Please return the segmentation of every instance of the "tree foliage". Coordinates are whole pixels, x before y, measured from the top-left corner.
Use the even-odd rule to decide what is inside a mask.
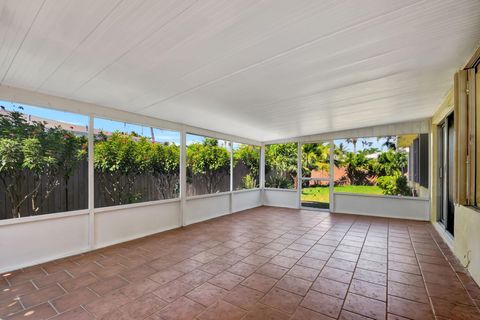
[[[211,138],[207,138],[201,143],[193,143],[187,146],[187,170],[190,180],[195,177],[199,179],[203,182],[208,193],[215,193],[219,191],[219,185],[229,173],[230,169],[230,152],[225,148],[218,145],[218,140]]]
[[[381,176],[390,175],[394,175],[403,171],[407,167],[408,161],[407,154],[403,151],[395,151],[394,149],[390,149],[385,152],[380,153],[378,156],[377,161],[375,161],[373,165],[373,169],[377,175]]]
[[[59,126],[47,128],[45,122],[35,121],[28,121],[20,111],[7,111],[2,107],[4,111],[0,116],[0,180],[11,203],[11,218],[22,216],[21,207],[29,201],[34,215],[37,214],[43,204],[48,198],[53,190],[61,184],[62,180],[66,183],[81,161],[86,158],[86,137],[77,136]],[[25,177],[27,170],[32,176],[33,183],[29,183]]]
[[[174,144],[167,145],[159,144],[152,144],[149,156],[149,168],[153,178],[157,191],[161,194],[163,199],[168,199],[178,197],[179,193],[179,178],[180,156],[180,147]]]
[[[135,182],[141,176],[148,176],[152,178],[160,199],[174,198],[178,195],[179,183],[179,160],[180,154],[179,145],[154,143],[149,140],[134,133],[126,134],[117,131],[108,136],[101,132],[96,138],[94,151],[94,166],[101,183],[102,189],[107,205],[118,205],[142,201],[144,196],[141,191],[136,189]]]
[[[242,164],[247,167],[249,173],[242,178],[242,188],[246,189],[250,189],[257,188],[259,185],[258,177],[259,179],[260,159],[260,151],[259,147],[250,145],[241,144],[238,149],[234,150],[233,156],[234,164],[233,162],[234,170],[238,165]]]
[[[141,137],[139,138],[132,134],[125,134],[117,131],[109,136],[105,135],[102,131],[97,137],[95,143],[94,162],[94,166],[101,184],[102,190],[108,205],[118,205],[131,203],[141,199],[142,194],[134,189],[135,182],[139,175],[145,173],[149,165],[148,152],[148,139]]]
[[[302,145],[302,175],[305,177],[311,177],[312,171],[315,170],[324,170],[328,171],[330,166],[330,144],[307,143]]]
[[[370,179],[373,175],[371,169],[372,163],[372,159],[368,158],[366,153],[362,152],[356,152],[358,153],[351,152],[347,152],[343,159],[343,163],[345,168],[347,177],[351,184],[356,185],[367,185],[371,184]]]
[[[297,143],[286,143],[284,144],[274,144],[266,146],[265,153],[266,175],[268,175],[265,183],[267,187],[278,188],[291,188],[296,177],[297,173]]]
[[[362,140],[363,149],[361,151],[353,152],[346,151],[342,144],[340,148],[336,148],[335,152],[341,166],[345,168],[347,178],[350,184],[355,185],[369,185],[376,184],[382,189],[384,194],[389,195],[411,195],[411,190],[408,186],[408,180],[404,173],[407,169],[408,161],[407,153],[396,146],[397,137],[388,136],[383,144],[388,150],[381,152],[376,148],[372,148],[372,144]]]
[[[7,111],[3,108],[0,118],[0,182],[11,204],[10,217],[20,217],[27,214],[37,214],[55,189],[63,187],[67,206],[69,180],[87,157],[87,138],[57,126],[50,128],[46,122],[30,121],[20,111]],[[94,167],[107,205],[118,205],[141,201],[145,195],[134,184],[140,176],[152,179],[159,199],[178,197],[179,189],[180,150],[179,145],[156,143],[135,133],[123,133],[118,131],[108,135],[101,133],[94,138]],[[346,178],[350,184],[359,185],[377,184],[387,195],[411,195],[405,174],[408,163],[407,153],[397,145],[398,137],[387,137],[383,145],[388,149],[384,152],[372,147],[372,143],[365,139],[348,139],[353,144],[354,152],[348,151],[343,144],[334,147],[335,165],[345,168]],[[230,152],[215,139],[207,137],[202,141],[186,146],[187,178],[199,180],[209,194],[218,192],[221,184],[230,172]],[[292,188],[297,177],[297,143],[266,145],[265,154],[266,187]],[[233,166],[242,165],[249,170],[242,178],[242,188],[257,188],[260,169],[260,152],[258,147],[242,144],[233,153]],[[309,178],[314,170],[328,170],[330,149],[328,144],[309,143],[302,146],[302,172]],[[32,212],[21,212],[26,207],[32,208]],[[356,150],[358,142],[363,146],[361,151]]]

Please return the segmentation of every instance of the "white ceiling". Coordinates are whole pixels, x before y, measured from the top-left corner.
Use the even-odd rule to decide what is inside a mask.
[[[464,63],[480,40],[480,0],[351,0],[347,1],[335,0],[123,0],[0,0],[0,80],[2,84],[101,105],[262,141],[417,119],[431,116],[451,84],[453,72]]]

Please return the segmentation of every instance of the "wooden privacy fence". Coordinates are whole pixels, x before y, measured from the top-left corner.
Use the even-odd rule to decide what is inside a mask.
[[[21,216],[27,216],[79,210],[88,208],[88,165],[87,161],[83,161],[71,177],[67,184],[61,180],[59,185],[55,188],[39,208],[38,212],[34,213],[31,201],[25,201],[20,208]],[[163,195],[157,190],[153,176],[149,174],[144,174],[136,177],[131,189],[142,196],[134,202],[143,202],[164,199]],[[119,203],[114,203],[106,196],[102,182],[98,177],[98,173],[95,174],[94,188],[95,192],[94,199],[95,207],[104,207],[114,205]],[[12,205],[2,184],[0,184],[0,220],[12,218]],[[198,177],[194,177],[187,184],[187,195],[198,195],[207,193],[203,180]],[[243,176],[249,173],[249,169],[243,163],[239,162],[234,168],[233,177],[233,182],[234,190],[241,188]],[[24,174],[21,194],[25,195],[32,191],[34,187],[34,177],[27,169]],[[230,181],[229,175],[226,175],[222,180],[217,187],[218,192],[229,191]],[[44,194],[46,190],[46,184],[43,180],[40,187],[40,194]],[[120,183],[127,183],[123,177]],[[178,185],[178,175],[174,179]]]

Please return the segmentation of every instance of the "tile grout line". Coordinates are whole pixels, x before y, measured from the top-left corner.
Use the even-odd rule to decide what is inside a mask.
[[[473,305],[477,310],[478,313],[480,313],[480,308],[475,302],[469,291],[465,286],[463,282],[458,275],[457,271],[455,269],[445,254],[445,253],[434,236],[433,235],[430,228],[430,230],[427,230],[427,231],[444,258],[452,270],[454,272],[455,276],[460,283],[462,287],[467,294],[473,304]],[[425,285],[427,289],[427,292],[429,292],[427,285],[425,281]],[[420,269],[423,277],[423,271],[421,267]],[[433,309],[433,301],[432,303],[432,311]],[[438,232],[434,229],[433,230],[434,232]],[[468,269],[465,270],[468,272]],[[416,257],[416,253],[415,251],[415,255]],[[429,296],[430,298],[430,293]]]
[[[364,240],[362,242],[362,246],[356,262],[355,263],[355,267],[353,271],[352,272],[352,278],[351,278],[345,295],[345,299],[343,299],[343,302],[338,317],[340,317],[342,310],[344,310],[357,314],[359,313],[344,309],[345,304],[349,293],[351,285],[354,279],[354,275],[358,265],[358,260],[359,262],[361,254],[363,251],[364,245],[366,240],[368,236],[368,233],[370,229],[371,225],[371,220],[369,220],[369,225],[366,232]],[[357,217],[352,225],[353,226],[354,225],[357,220],[358,222],[358,218]],[[348,231],[350,231],[351,227],[350,227],[346,234],[348,234]],[[366,315],[359,314],[359,315],[364,316]],[[343,237],[342,240],[343,242]]]
[[[415,246],[412,240],[410,231],[410,227],[408,225],[407,229],[409,234],[409,239],[412,246],[415,257],[416,260],[421,274],[422,280],[423,283],[428,296],[429,304],[432,314],[435,319],[437,319],[438,315],[437,317],[434,307],[432,298],[430,294],[430,291],[426,282],[424,275],[423,269],[420,265],[420,263],[418,259]],[[429,232],[430,238],[434,241],[435,241],[431,235]],[[443,251],[442,254],[443,256]]]

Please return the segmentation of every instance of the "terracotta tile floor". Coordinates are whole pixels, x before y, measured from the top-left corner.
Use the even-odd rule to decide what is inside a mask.
[[[226,319],[435,319],[480,319],[480,289],[456,260],[429,223],[266,207],[261,207],[198,224],[80,255],[4,274],[0,280],[0,319]]]

